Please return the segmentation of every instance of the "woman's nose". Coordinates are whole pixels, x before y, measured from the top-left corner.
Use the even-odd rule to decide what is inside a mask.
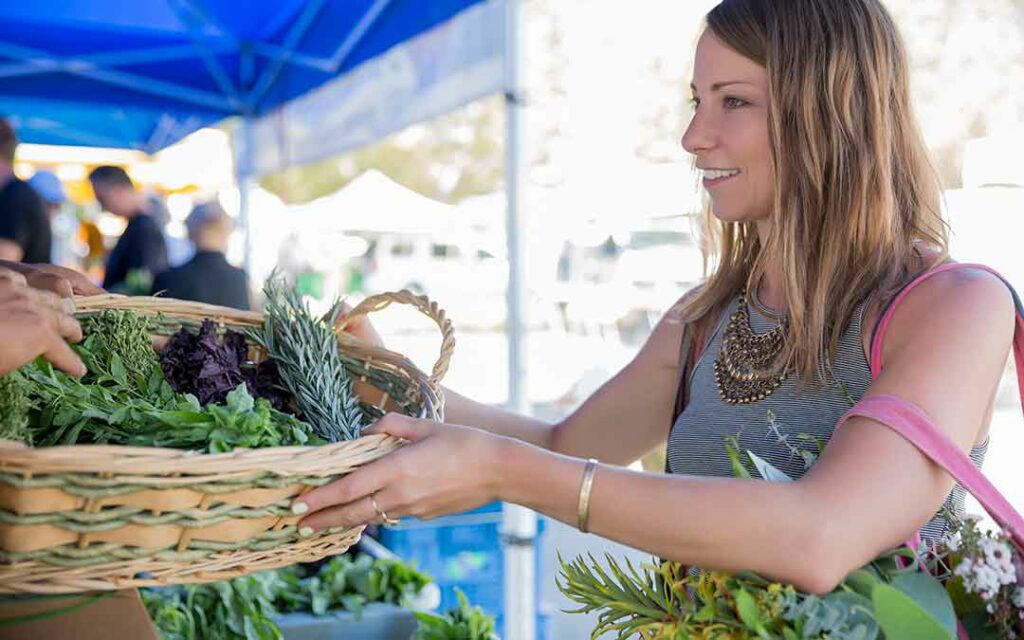
[[[686,152],[695,155],[714,146],[715,136],[713,123],[703,114],[698,109],[695,113],[681,139],[681,145]]]

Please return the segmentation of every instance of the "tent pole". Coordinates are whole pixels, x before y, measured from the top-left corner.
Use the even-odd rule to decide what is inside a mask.
[[[524,175],[521,152],[524,139],[520,32],[521,0],[505,0],[505,112],[506,116],[505,169],[507,204],[506,229],[509,270],[506,329],[508,338],[508,409],[525,414],[529,409],[525,383],[527,374],[525,362],[526,344],[524,261],[524,253],[521,235],[525,226],[522,200]],[[533,640],[536,636],[536,594],[535,590],[537,517],[535,512],[520,506],[507,504],[504,510],[502,530],[505,567],[504,637],[508,640]]]
[[[239,133],[241,137],[241,145],[235,145],[236,151],[235,164],[237,185],[239,192],[239,201],[238,230],[242,233],[243,241],[243,268],[248,278],[252,278],[251,263],[252,246],[251,237],[250,202],[250,194],[253,184],[252,172],[254,167],[253,160],[253,129],[252,118],[242,115]]]

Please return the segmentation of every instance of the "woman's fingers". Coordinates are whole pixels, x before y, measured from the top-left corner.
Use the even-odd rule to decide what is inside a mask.
[[[50,341],[50,346],[42,355],[55,366],[69,374],[75,376],[83,376],[87,371],[86,367],[79,357],[68,345],[63,339],[58,336],[54,336]]]
[[[418,441],[434,433],[436,428],[432,422],[418,419],[396,413],[388,413],[369,428],[363,431],[363,435],[386,434],[414,442]]]
[[[308,492],[293,502],[291,511],[298,515],[318,512],[334,505],[345,505],[359,500],[381,489],[392,472],[389,455],[339,479]]]
[[[25,277],[20,273],[11,269],[0,267],[0,291],[5,291],[25,287],[27,284]]]
[[[382,339],[366,315],[361,315],[348,321],[348,317],[353,308],[344,301],[341,306],[341,310],[335,322],[335,328],[344,326],[344,332],[352,336],[363,343],[376,347],[384,348],[384,344]]]
[[[349,503],[337,505],[319,511],[303,519],[299,524],[300,535],[307,537],[317,531],[329,528],[340,527],[354,527],[372,523],[379,524],[385,524],[385,517],[393,519],[399,516],[395,502],[390,499],[390,491],[383,490]]]
[[[62,297],[69,298],[73,295],[97,295],[105,292],[93,283],[83,274],[74,270],[54,265],[47,265],[30,265],[36,269],[28,277],[28,281],[31,286],[51,291]]]
[[[58,331],[61,337],[69,342],[74,343],[80,342],[83,337],[83,333],[81,326],[75,318],[62,311],[56,313],[57,319]]]
[[[94,284],[83,274],[71,269],[47,264],[29,264],[0,261],[0,269],[20,273],[29,285],[35,288],[51,291],[61,297],[70,297],[74,294],[81,295],[97,295],[105,292]]]
[[[74,307],[70,299],[62,298],[51,292],[25,287],[14,294],[21,302],[23,307],[37,314],[46,323],[63,338],[71,342],[79,342],[83,336],[80,324],[70,313]]]

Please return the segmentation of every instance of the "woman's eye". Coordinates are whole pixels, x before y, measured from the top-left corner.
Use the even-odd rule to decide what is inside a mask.
[[[724,104],[726,108],[731,109],[739,108],[745,106],[750,103],[740,98],[734,97],[726,97],[724,100]]]

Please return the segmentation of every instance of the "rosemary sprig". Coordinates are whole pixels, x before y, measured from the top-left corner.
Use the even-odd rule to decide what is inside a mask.
[[[313,316],[297,291],[287,286],[279,275],[273,273],[264,286],[266,300],[263,329],[250,331],[249,336],[266,350],[270,358],[277,363],[280,376],[291,393],[306,422],[310,424],[315,433],[329,442],[359,438],[363,423],[363,415],[353,391],[352,382],[340,359],[338,342],[332,326],[341,309],[340,300],[321,318]]]

